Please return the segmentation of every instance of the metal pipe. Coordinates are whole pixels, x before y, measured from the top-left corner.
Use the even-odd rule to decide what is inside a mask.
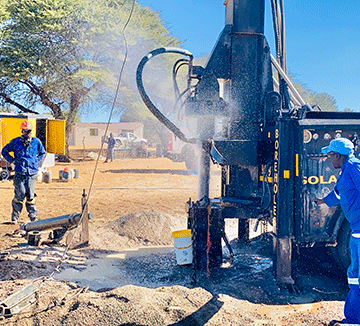
[[[40,231],[48,229],[52,229],[64,227],[68,227],[72,226],[77,225],[80,220],[82,214],[80,213],[76,213],[78,214],[70,214],[62,216],[46,219],[30,222],[23,224],[20,225],[20,230],[23,230],[28,232],[31,231],[36,231],[34,230]]]
[[[271,54],[271,61],[274,66],[281,76],[285,81],[288,86],[296,99],[300,102],[301,106],[306,105],[306,103],[296,89],[286,74],[280,66],[276,60]]]
[[[198,199],[202,199],[204,197],[209,197],[210,175],[210,158],[208,150],[202,148],[200,151],[199,174],[199,184],[198,195]]]
[[[298,101],[291,90],[289,88],[289,92],[293,103],[294,101],[295,105],[301,106],[300,102]],[[280,87],[278,81],[273,77],[273,82],[274,86],[279,93]]]

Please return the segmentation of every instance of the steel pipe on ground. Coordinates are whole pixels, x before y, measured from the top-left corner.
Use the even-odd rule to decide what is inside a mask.
[[[20,230],[23,230],[27,232],[32,231],[36,231],[34,230],[40,231],[48,229],[52,229],[64,227],[69,227],[77,225],[80,220],[82,214],[80,213],[79,213],[70,214],[57,217],[40,220],[32,222],[30,222],[20,225]]]

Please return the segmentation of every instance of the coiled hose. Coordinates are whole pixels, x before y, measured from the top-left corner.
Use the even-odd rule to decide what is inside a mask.
[[[188,143],[196,143],[199,141],[193,138],[189,140],[178,127],[160,112],[150,99],[145,90],[142,79],[143,70],[146,63],[152,58],[158,55],[166,53],[174,53],[187,56],[189,57],[189,61],[192,61],[193,55],[189,51],[178,48],[168,47],[170,48],[161,48],[151,51],[147,55],[143,57],[138,66],[136,74],[136,80],[138,89],[143,101],[152,114],[171,131],[181,140]]]

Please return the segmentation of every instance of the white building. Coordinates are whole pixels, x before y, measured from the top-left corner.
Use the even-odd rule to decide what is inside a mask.
[[[101,142],[102,138],[105,134],[107,123],[77,123],[73,126],[69,136],[68,143],[69,146],[79,146],[87,148],[96,148],[101,146]],[[116,136],[124,132],[131,132],[142,138],[143,136],[143,123],[133,122],[121,123],[110,123],[108,128],[107,135],[109,135],[111,131],[115,137]]]

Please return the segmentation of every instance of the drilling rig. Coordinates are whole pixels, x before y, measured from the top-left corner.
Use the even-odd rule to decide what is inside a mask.
[[[330,247],[335,260],[345,269],[350,263],[348,248],[350,228],[340,207],[331,208],[317,206],[312,199],[325,197],[335,186],[339,173],[320,151],[321,147],[327,146],[332,138],[343,137],[350,139],[355,145],[355,155],[358,156],[360,125],[360,114],[353,112],[323,112],[319,107],[306,104],[287,76],[285,40],[284,7],[283,0],[271,0],[275,38],[276,53],[273,57],[264,34],[265,0],[226,0],[225,26],[205,66],[196,66],[191,52],[178,48],[162,48],[152,51],[139,62],[137,73],[137,86],[144,102],[151,112],[180,139],[200,148],[200,161],[198,201],[188,201],[188,224],[192,231],[195,267],[199,269],[220,267],[223,259],[222,239],[226,239],[225,232],[225,219],[238,219],[238,240],[246,242],[249,238],[249,219],[271,224],[274,253],[274,273],[278,284],[293,285],[292,264],[294,248]],[[143,82],[143,67],[155,56],[174,52],[182,57],[174,63],[173,76],[175,93],[182,99],[187,117],[197,118],[197,137],[188,138],[181,129],[161,113],[153,103],[145,90]],[[221,166],[221,197],[209,199],[209,186],[211,161]],[[182,65],[187,65],[187,89],[180,94],[176,81],[176,73]]]

